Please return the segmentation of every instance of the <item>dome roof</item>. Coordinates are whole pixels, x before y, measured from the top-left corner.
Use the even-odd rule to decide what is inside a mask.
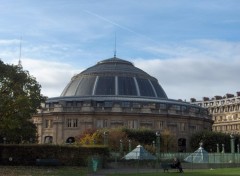
[[[114,57],[99,62],[95,65],[87,69],[73,77],[62,93],[60,97],[79,96],[126,96],[143,97],[160,98],[167,99],[167,96],[165,92],[159,84],[156,78],[151,76],[142,70],[134,66],[131,62]]]

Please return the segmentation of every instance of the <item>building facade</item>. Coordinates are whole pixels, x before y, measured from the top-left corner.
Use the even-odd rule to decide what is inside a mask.
[[[236,95],[232,94],[227,94],[224,96],[215,96],[212,98],[204,97],[202,101],[197,101],[193,98],[191,99],[191,103],[197,105],[201,107],[208,108],[209,113],[212,115],[212,119],[214,122],[212,129],[213,131],[226,133],[233,134],[239,134],[240,132],[240,92],[237,92]]]
[[[114,57],[102,61],[73,77],[60,96],[48,99],[45,104],[33,118],[38,130],[39,143],[47,143],[51,142],[57,144],[68,143],[74,141],[77,136],[87,129],[92,128],[98,129],[124,127],[134,129],[146,128],[161,132],[167,129],[174,135],[176,139],[175,143],[178,147],[178,151],[186,151],[189,146],[189,139],[192,133],[205,129],[211,130],[213,121],[208,113],[207,109],[200,106],[179,100],[168,99],[167,95],[159,83],[157,79],[151,76],[142,70],[134,66],[131,62]]]

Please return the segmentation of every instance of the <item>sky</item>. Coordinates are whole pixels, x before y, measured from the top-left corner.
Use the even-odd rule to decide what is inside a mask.
[[[127,60],[157,79],[169,98],[189,101],[191,97],[201,101],[203,97],[211,98],[217,95],[223,96],[228,93],[235,94],[240,90],[240,0],[234,0],[106,0],[47,0],[43,1],[33,0],[0,0],[0,59],[7,64],[17,64],[20,58],[24,70],[28,70],[36,79],[42,87],[42,95],[50,97],[56,97],[60,95],[64,88],[73,76],[94,65],[99,61],[113,57],[115,51],[118,58]]]

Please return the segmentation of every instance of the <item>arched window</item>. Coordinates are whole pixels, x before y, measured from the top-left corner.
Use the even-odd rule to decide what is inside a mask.
[[[178,152],[186,152],[186,139],[184,138],[179,138],[178,141]]]
[[[53,142],[53,137],[51,136],[45,136],[44,141],[44,143],[48,144]]]
[[[67,144],[71,144],[75,142],[75,138],[74,137],[71,137],[67,138],[66,142]]]

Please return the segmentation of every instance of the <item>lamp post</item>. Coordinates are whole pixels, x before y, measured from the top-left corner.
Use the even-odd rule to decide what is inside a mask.
[[[120,140],[120,155],[122,155],[123,151],[123,142],[121,138]]]
[[[129,141],[129,152],[131,152],[131,142],[133,141],[129,140],[128,143]]]
[[[235,153],[235,139],[233,134],[230,134],[230,139],[231,149],[231,153]]]
[[[222,143],[222,153],[225,153],[224,143],[223,145]]]
[[[155,148],[155,141],[152,142],[153,148]]]
[[[219,153],[219,144],[215,144],[217,145],[217,153]]]
[[[156,133],[156,140],[157,146],[156,155],[159,159],[160,155],[160,133],[158,130]]]
[[[104,134],[104,145],[107,146],[108,144],[108,131],[105,131]]]

